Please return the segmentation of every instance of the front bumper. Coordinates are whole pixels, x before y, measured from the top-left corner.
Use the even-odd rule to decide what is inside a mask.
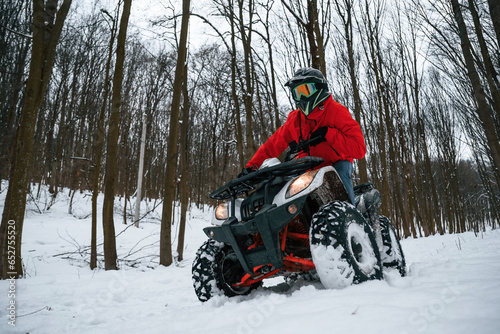
[[[284,205],[278,206],[275,204],[263,206],[252,220],[240,222],[234,217],[229,218],[220,226],[213,226],[204,228],[205,234],[210,238],[227,244],[231,246],[235,252],[245,272],[249,274],[253,274],[253,268],[262,265],[271,264],[278,269],[283,267],[283,259],[279,239],[279,232],[294,218],[301,212],[307,198],[307,195],[291,200]],[[249,235],[254,235],[258,233],[261,235],[264,245],[254,249],[248,250],[249,245],[246,244]],[[291,205],[295,205],[297,209],[293,215],[287,210]]]

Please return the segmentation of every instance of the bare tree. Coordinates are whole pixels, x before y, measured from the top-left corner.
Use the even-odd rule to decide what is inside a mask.
[[[252,124],[252,111],[254,92],[254,84],[252,80],[252,71],[251,67],[252,59],[252,51],[251,47],[252,41],[253,24],[255,12],[255,5],[254,0],[249,0],[246,5],[244,0],[237,0],[238,8],[238,13],[236,16],[237,27],[239,31],[241,40],[243,46],[245,71],[245,84],[242,88],[243,92],[243,98],[246,115],[246,160],[250,160],[256,150],[254,144]],[[247,20],[245,20],[245,10],[248,16]]]
[[[117,264],[116,241],[113,215],[114,210],[115,187],[117,171],[117,156],[121,101],[121,92],[123,76],[123,67],[125,56],[125,46],[126,36],[132,0],[124,0],[123,10],[120,22],[120,26],[117,37],[116,60],[113,80],[112,101],[112,105],[109,120],[109,127],[107,139],[107,150],[104,182],[105,186],[103,209],[104,258],[106,270],[114,270],[118,269]]]
[[[488,0],[489,9],[491,18],[495,31],[497,39],[497,45],[500,46],[500,3],[496,0]]]
[[[310,55],[310,66],[319,69],[326,77],[327,73],[325,52],[325,48],[328,41],[328,31],[330,19],[330,1],[321,1],[319,5],[317,0],[307,0],[304,8],[300,1],[282,0],[283,5],[295,19],[298,26],[304,29],[308,43]],[[323,16],[319,16],[321,12]]]
[[[362,104],[358,81],[356,74],[356,66],[354,56],[353,15],[354,0],[334,0],[337,13],[341,19],[344,30],[344,34],[343,37],[345,41],[348,58],[348,67],[354,99],[354,113],[356,121],[362,126],[361,116],[362,112]],[[359,175],[361,183],[368,182],[368,175],[366,159],[364,158],[358,161]]]
[[[140,207],[141,200],[142,196],[142,185],[144,170],[144,164],[145,148],[146,142],[147,120],[147,115],[144,111],[143,118],[143,124],[141,138],[141,143],[139,163],[139,167],[137,179],[137,187],[136,198],[135,211],[134,222],[136,227],[139,227]]]
[[[488,145],[497,176],[497,180],[500,180],[500,140],[495,128],[493,120],[483,87],[475,66],[474,60],[471,49],[471,44],[460,6],[458,0],[451,0],[454,14],[454,18],[458,26],[461,43],[461,47],[466,65],[467,69],[467,74],[474,90],[474,96],[477,104],[476,111],[482,122],[483,130],[486,136]]]
[[[178,244],[177,249],[178,257],[178,261],[183,261],[184,241],[186,220],[189,198],[188,174],[190,170],[188,163],[189,159],[188,154],[188,138],[189,116],[189,109],[190,107],[188,85],[188,66],[185,66],[183,89],[183,99],[184,97],[182,112],[182,118],[180,138],[180,170],[181,178],[179,184],[179,188],[181,207],[181,217],[179,225]]]
[[[104,144],[105,124],[104,124],[109,91],[109,81],[111,62],[113,50],[113,46],[115,38],[117,26],[117,20],[112,17],[109,13],[103,10],[102,13],[109,16],[112,21],[107,60],[105,72],[104,87],[101,109],[100,109],[96,132],[96,140],[94,158],[94,165],[95,163],[93,181],[92,204],[92,216],[91,239],[90,269],[93,269],[97,267],[97,201],[99,190],[99,184],[102,160],[102,153]]]
[[[33,137],[38,111],[46,92],[52,70],[56,49],[67,14],[71,5],[72,0],[65,0],[58,11],[57,0],[48,0],[46,3],[42,0],[33,1],[33,42],[29,76],[27,82],[26,95],[22,114],[16,138],[15,147],[12,158],[8,192],[6,197],[0,230],[0,274],[2,278],[23,276],[21,249],[22,232],[26,202],[27,189],[29,180],[33,146]],[[10,235],[15,235],[15,246],[8,242]],[[7,255],[12,253],[12,247],[14,247],[14,260]],[[14,234],[10,234],[11,227],[14,227]]]
[[[474,26],[484,65],[483,71],[485,72],[492,99],[491,107],[495,112],[498,118],[500,119],[500,104],[499,79],[491,59],[483,32],[476,6],[473,0],[468,0],[469,8],[472,15]]]
[[[265,11],[265,19],[261,18],[260,20],[264,27],[265,35],[261,35],[262,39],[264,40],[267,47],[268,54],[269,60],[269,73],[266,72],[265,77],[268,82],[268,85],[272,102],[272,109],[274,112],[274,123],[273,132],[277,130],[281,126],[281,122],[279,112],[279,108],[277,99],[276,82],[275,65],[273,53],[273,43],[271,35],[271,28],[270,18],[272,14],[271,10],[274,4],[274,1],[269,1],[261,4]]]
[[[181,29],[178,51],[177,65],[176,67],[173,91],[173,97],[170,118],[170,127],[167,150],[167,160],[165,174],[164,196],[161,228],[160,251],[160,265],[169,266],[172,262],[171,228],[172,222],[172,208],[175,198],[175,185],[178,156],[178,137],[179,109],[181,101],[182,89],[185,65],[187,50],[187,36],[190,11],[190,0],[183,0],[183,9]]]
[[[8,167],[12,149],[16,126],[18,123],[22,106],[22,101],[25,89],[26,71],[28,64],[28,56],[31,45],[31,37],[29,31],[29,22],[32,16],[31,2],[22,0],[14,1],[2,1],[0,11],[0,88],[0,129],[2,136],[0,143],[0,179],[7,179],[9,172]]]

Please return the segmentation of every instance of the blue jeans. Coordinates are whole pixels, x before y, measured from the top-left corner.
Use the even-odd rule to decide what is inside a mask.
[[[354,205],[355,201],[355,199],[352,182],[351,175],[353,171],[353,166],[351,162],[347,160],[340,160],[342,161],[338,161],[332,165],[335,169],[339,175],[345,187],[353,205]]]

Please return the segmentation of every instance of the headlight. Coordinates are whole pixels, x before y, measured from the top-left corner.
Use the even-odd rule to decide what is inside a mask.
[[[228,219],[229,215],[228,208],[228,202],[224,202],[224,203],[219,204],[215,212],[215,216],[217,220],[224,220]]]
[[[294,180],[289,187],[286,193],[286,198],[289,198],[294,196],[299,193],[305,189],[310,185],[318,171],[319,170],[312,170],[303,174]]]

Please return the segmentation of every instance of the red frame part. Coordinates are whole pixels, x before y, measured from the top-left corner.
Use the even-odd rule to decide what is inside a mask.
[[[245,274],[239,283],[234,284],[235,287],[246,287],[258,282],[266,278],[268,278],[282,271],[295,272],[307,272],[315,269],[315,266],[312,260],[296,257],[291,254],[283,257],[283,268],[275,269],[265,274],[257,271],[266,265],[261,265],[253,268],[254,275]],[[286,241],[287,237],[291,239],[302,240],[309,240],[309,235],[307,234],[291,232],[288,231],[288,224],[280,234],[280,242],[282,251],[285,251]],[[248,249],[252,249],[264,244],[259,233],[254,238],[254,244],[248,247]]]

